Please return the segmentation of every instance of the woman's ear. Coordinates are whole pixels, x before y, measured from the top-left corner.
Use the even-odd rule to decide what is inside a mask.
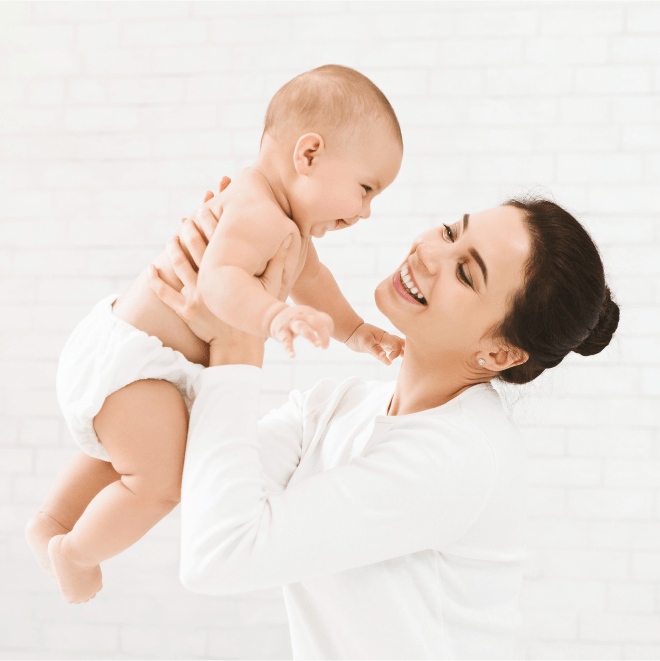
[[[295,169],[298,174],[305,176],[310,174],[315,161],[320,156],[324,149],[324,142],[321,136],[315,133],[309,133],[300,137],[297,142],[295,147],[293,156]]]
[[[492,371],[502,371],[515,366],[525,363],[529,358],[529,354],[521,349],[508,345],[495,346],[491,351],[487,353],[483,367]]]

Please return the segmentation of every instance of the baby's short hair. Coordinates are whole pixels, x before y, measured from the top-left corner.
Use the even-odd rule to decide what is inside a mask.
[[[269,134],[278,139],[297,138],[306,131],[332,132],[354,128],[367,120],[383,120],[388,124],[399,143],[403,146],[401,130],[396,114],[383,92],[368,78],[354,69],[339,65],[325,65],[299,75],[286,84],[273,96],[266,113],[264,135]]]

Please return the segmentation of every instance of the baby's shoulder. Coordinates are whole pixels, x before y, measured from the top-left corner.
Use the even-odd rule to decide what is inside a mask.
[[[229,186],[223,191],[222,212],[216,231],[219,238],[215,241],[226,241],[227,239],[248,240],[253,246],[257,246],[264,255],[272,256],[287,235],[293,235],[295,244],[298,245],[300,235],[297,226],[284,212],[277,202],[267,181],[262,174],[248,167],[237,174]]]
[[[278,203],[269,184],[264,175],[252,168],[245,168],[236,175],[231,184],[225,191],[227,195],[224,204],[225,211],[229,211],[232,217],[266,219],[270,222],[279,222],[287,226],[293,222],[284,212]]]

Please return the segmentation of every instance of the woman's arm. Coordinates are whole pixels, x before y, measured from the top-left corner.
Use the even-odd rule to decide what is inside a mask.
[[[204,370],[195,385],[197,395],[191,413],[182,488],[182,582],[192,590],[215,594],[250,591],[342,571],[431,548],[439,548],[460,538],[478,517],[494,484],[496,468],[491,448],[480,434],[446,425],[442,433],[423,425],[397,426],[347,464],[315,475],[277,492],[262,465],[263,448],[281,441],[289,455],[274,485],[288,483],[306,425],[313,436],[324,433],[328,420],[319,414],[329,398],[324,398],[306,413],[303,404],[271,415],[260,428],[257,418],[263,341],[231,328],[211,316],[196,295],[194,272],[178,249],[180,259],[174,259],[185,286],[180,294],[153,279],[154,290],[203,338],[216,345],[215,361],[223,364]],[[284,248],[280,249],[264,273],[267,288],[280,287]],[[175,242],[168,247],[176,254]]]
[[[270,492],[261,467],[257,413],[262,371],[253,366],[229,365],[206,369],[199,378],[199,390],[191,414],[182,488],[182,550],[181,581],[191,590],[212,594],[227,594],[261,589],[347,570],[431,548],[440,548],[459,539],[478,517],[494,483],[496,468],[490,445],[478,434],[459,429],[439,434],[424,426],[394,428],[346,465],[320,472],[279,492]],[[301,426],[313,425],[318,416],[312,412],[308,420],[300,409]],[[277,416],[268,423],[274,430],[278,422]]]

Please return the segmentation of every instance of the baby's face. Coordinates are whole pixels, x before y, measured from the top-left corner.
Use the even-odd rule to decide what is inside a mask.
[[[306,179],[305,185],[299,189],[297,219],[303,233],[322,238],[327,231],[333,231],[353,226],[360,218],[369,218],[371,200],[394,181],[400,169],[402,157],[402,147],[389,129],[378,127],[368,127],[341,149],[326,150],[319,160],[318,169]]]

